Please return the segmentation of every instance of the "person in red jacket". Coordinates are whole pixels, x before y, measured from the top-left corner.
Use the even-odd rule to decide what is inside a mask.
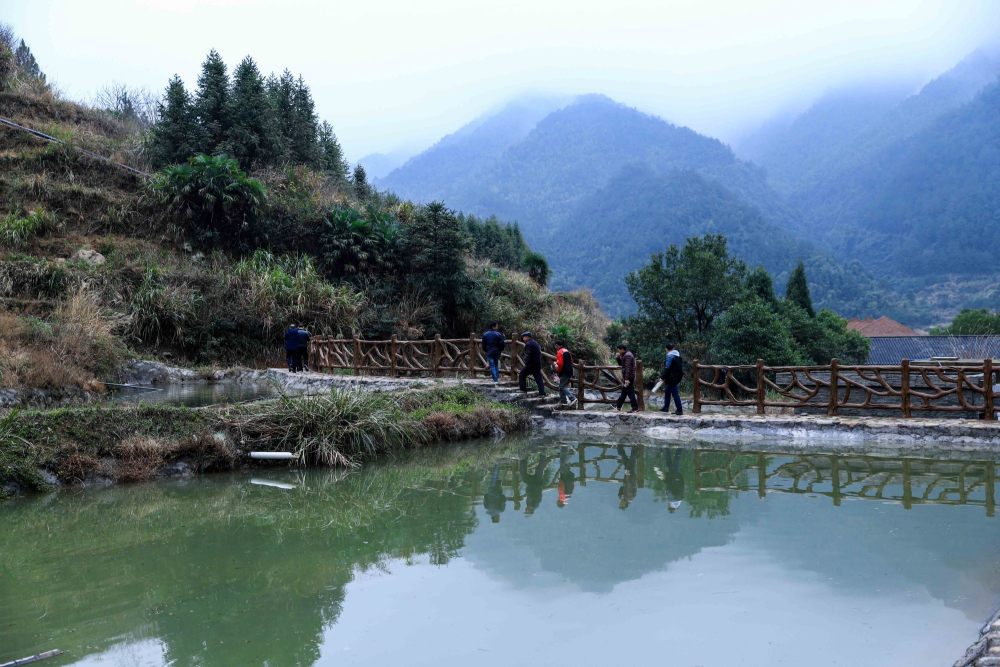
[[[574,361],[572,355],[562,342],[557,340],[555,344],[556,348],[556,357],[553,369],[558,379],[560,400],[567,406],[572,406],[576,404],[577,398],[570,389],[573,377],[573,365]]]

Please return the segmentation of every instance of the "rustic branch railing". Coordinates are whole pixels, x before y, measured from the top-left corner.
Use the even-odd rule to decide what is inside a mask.
[[[309,357],[311,367],[322,372],[349,371],[356,375],[384,375],[392,377],[419,376],[444,377],[448,376],[489,377],[489,365],[477,336],[471,334],[469,338],[445,339],[435,335],[435,339],[419,340],[400,340],[395,336],[387,340],[365,340],[354,338],[313,337],[310,342]],[[572,387],[578,398],[576,409],[583,409],[585,404],[611,404],[615,402],[622,387],[619,367],[610,365],[587,365],[578,360]],[[515,340],[508,341],[500,363],[501,375],[516,380],[523,365],[523,342]],[[555,360],[554,355],[543,352],[543,376],[546,389],[558,391],[558,385],[547,370]],[[645,409],[645,402],[641,391],[636,391],[640,411]],[[642,376],[642,362],[636,359],[637,378]]]
[[[900,365],[842,365],[835,359],[827,366],[767,366],[760,360],[754,365],[721,366],[693,363],[693,412],[700,413],[703,406],[753,406],[758,414],[765,414],[767,408],[786,408],[825,412],[832,417],[845,410],[854,413],[899,413],[908,418],[917,413],[974,413],[985,419],[993,419],[1000,406],[1000,397],[994,388],[1000,378],[1000,372],[991,358],[977,363],[951,363],[943,365],[903,360]]]

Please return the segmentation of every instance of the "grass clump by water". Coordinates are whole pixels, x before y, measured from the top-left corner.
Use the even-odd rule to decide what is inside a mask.
[[[411,392],[401,396],[386,394],[368,394],[352,391],[335,391],[326,395],[302,398],[285,397],[272,402],[259,403],[232,409],[223,419],[243,448],[273,451],[288,451],[297,453],[309,464],[350,467],[404,449],[413,448],[437,441],[451,441],[489,436],[499,429],[504,432],[522,430],[528,423],[527,413],[517,408],[493,404],[469,389],[449,388]]]
[[[402,447],[423,443],[427,438],[427,433],[420,423],[407,416],[390,395],[353,392],[333,392],[327,395],[305,398],[283,397],[275,401],[233,410],[226,420],[239,441],[256,449],[295,452],[308,463],[332,466],[352,466]]]

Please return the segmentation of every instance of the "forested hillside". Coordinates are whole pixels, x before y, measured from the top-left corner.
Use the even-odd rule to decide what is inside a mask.
[[[964,307],[1000,305],[1000,291],[996,286],[999,272],[988,259],[998,233],[1000,142],[1000,54],[979,50],[914,94],[887,108],[871,95],[860,95],[871,103],[839,107],[840,116],[831,113],[829,99],[820,102],[793,122],[783,133],[765,132],[752,139],[747,150],[767,167],[770,181],[801,211],[801,231],[826,246],[837,256],[856,260],[913,304],[915,323],[941,321]],[[834,124],[851,129],[840,133],[828,131]]]
[[[135,353],[191,363],[274,363],[280,356],[282,329],[298,321],[317,334],[387,337],[466,336],[499,319],[507,331],[531,328],[546,343],[554,335],[571,342],[582,358],[604,358],[605,317],[588,293],[550,293],[546,260],[530,250],[516,225],[455,212],[439,202],[422,206],[373,189],[359,168],[350,174],[331,126],[318,118],[307,83],[289,73],[267,78],[248,57],[231,73],[219,53],[210,53],[193,90],[176,77],[169,82],[155,117],[139,115],[133,92],[121,88],[109,107],[88,107],[59,98],[30,58],[17,58],[0,29],[0,108],[3,116],[56,137],[63,143],[51,143],[4,125],[0,133],[0,387],[87,387],[112,377],[122,362]]]
[[[725,144],[625,106],[599,95],[588,95],[544,117],[528,134],[493,157],[480,152],[475,160],[433,166],[446,155],[434,148],[388,176],[382,183],[419,200],[433,199],[446,191],[430,186],[428,172],[448,173],[448,200],[461,209],[518,221],[527,239],[549,257],[553,270],[553,284],[562,287],[590,287],[609,311],[620,315],[633,307],[624,284],[624,276],[644,263],[650,254],[688,237],[714,231],[730,235],[735,254],[751,264],[762,263],[781,280],[801,258],[810,262],[817,301],[850,314],[885,311],[904,316],[899,307],[876,290],[863,270],[848,271],[798,236],[796,213],[767,184],[763,170],[737,159]],[[408,171],[416,164],[425,165],[419,178]],[[455,134],[447,142],[462,145],[463,140]]]

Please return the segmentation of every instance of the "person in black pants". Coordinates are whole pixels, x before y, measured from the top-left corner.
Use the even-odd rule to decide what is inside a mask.
[[[635,391],[636,377],[636,367],[634,354],[623,344],[617,345],[617,358],[621,367],[622,379],[622,389],[621,394],[615,405],[615,409],[620,411],[627,397],[631,407],[630,412],[637,412],[638,408],[638,403]]]
[[[527,331],[521,334],[521,341],[525,344],[524,355],[524,365],[519,374],[519,387],[522,392],[527,392],[527,377],[533,376],[538,389],[538,396],[541,397],[545,396],[545,392],[544,379],[542,373],[542,356],[540,344],[533,337],[532,333]]]
[[[301,363],[299,352],[299,330],[295,323],[290,324],[284,335],[284,343],[288,368],[290,372],[297,372]]]

